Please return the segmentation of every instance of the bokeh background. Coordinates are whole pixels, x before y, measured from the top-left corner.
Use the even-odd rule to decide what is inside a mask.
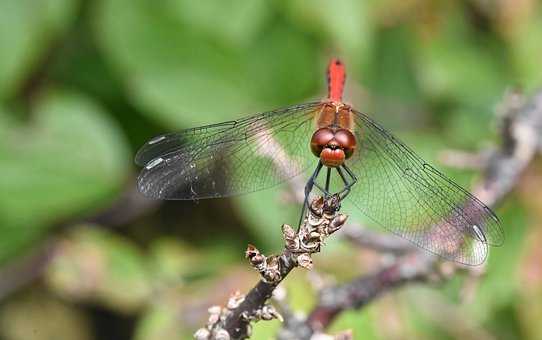
[[[316,99],[325,95],[325,67],[329,56],[341,56],[348,68],[346,98],[397,134],[423,156],[467,188],[480,175],[475,171],[448,168],[439,163],[439,152],[451,148],[476,152],[499,142],[495,109],[507,88],[519,87],[528,94],[542,84],[542,4],[536,0],[460,1],[402,0],[368,1],[158,0],[0,0],[0,340],[188,339],[205,322],[209,305],[224,303],[231,291],[247,291],[258,279],[243,258],[246,243],[253,243],[266,253],[281,250],[280,225],[297,221],[298,205],[288,203],[285,187],[231,199],[166,203],[144,200],[135,189],[137,170],[132,161],[137,148],[153,135]],[[363,310],[346,312],[334,323],[331,332],[351,328],[358,339],[493,339],[542,339],[542,163],[531,165],[512,195],[498,208],[507,236],[505,246],[492,251],[486,274],[466,303],[463,290],[466,279],[460,276],[443,285],[412,286],[387,295]],[[353,248],[336,237],[315,260],[319,276],[340,282],[373,270],[380,262],[379,255]],[[297,311],[309,311],[317,296],[309,274],[298,269],[284,282],[292,305]],[[278,321],[256,323],[254,339],[271,339],[280,325]]]

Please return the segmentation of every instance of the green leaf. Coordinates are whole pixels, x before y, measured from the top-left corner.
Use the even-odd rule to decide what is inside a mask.
[[[417,68],[418,79],[426,95],[431,97],[442,98],[459,103],[477,107],[488,107],[499,98],[507,84],[508,79],[506,59],[499,41],[495,37],[480,35],[470,26],[466,18],[460,13],[462,9],[452,8],[446,15],[443,23],[426,39],[421,35],[416,44]]]
[[[292,21],[303,26],[306,29],[318,31],[329,40],[328,46],[335,46],[337,51],[348,55],[355,55],[358,53],[367,53],[370,49],[373,39],[374,22],[370,10],[371,5],[368,1],[347,0],[329,1],[323,0],[311,1],[310,5],[305,1],[301,0],[287,1],[287,8]]]
[[[292,104],[304,100],[311,95],[322,74],[316,59],[316,47],[306,41],[306,37],[294,27],[286,25],[268,27],[265,33],[254,29],[253,24],[245,23],[251,33],[242,38],[235,38],[243,48],[223,40],[223,34],[236,36],[238,28],[232,28],[231,20],[214,20],[212,25],[206,22],[190,25],[195,19],[187,16],[184,6],[188,6],[199,17],[206,13],[221,12],[222,5],[214,7],[204,2],[181,3],[172,9],[170,5],[123,0],[117,1],[103,0],[95,11],[95,27],[99,43],[106,57],[119,75],[126,86],[130,100],[152,119],[165,124],[184,127],[195,124],[210,123],[238,118],[243,111],[272,109],[277,105]],[[240,20],[248,20],[245,12]],[[251,10],[260,13],[257,6]]]
[[[542,83],[542,72],[540,72],[540,60],[542,60],[542,44],[539,42],[542,41],[542,13],[538,13],[538,15],[534,16],[522,24],[520,30],[510,40],[512,63],[515,69],[517,78],[515,82],[529,90],[533,90],[539,87]]]
[[[78,0],[46,0],[42,1],[22,0],[5,0],[0,2],[0,50],[2,54],[0,61],[0,100],[10,96],[18,89],[25,76],[29,73],[50,46],[54,39],[63,33],[75,17]]]
[[[193,30],[195,30],[214,38],[225,44],[242,47],[253,39],[259,30],[265,23],[270,12],[270,3],[262,0],[256,0],[248,2],[241,0],[224,1],[220,0],[208,0],[203,2],[188,0],[177,0],[175,1],[168,1],[167,5],[174,15]],[[217,20],[217,18],[222,18],[222,20]]]
[[[0,130],[4,142],[0,146],[0,166],[2,173],[0,184],[0,262],[4,260],[30,241],[36,238],[52,224],[80,212],[100,206],[116,192],[123,182],[129,160],[126,143],[118,127],[107,117],[102,109],[86,97],[70,92],[54,91],[46,94],[38,100],[30,124],[23,124],[12,119],[5,110],[0,110]]]

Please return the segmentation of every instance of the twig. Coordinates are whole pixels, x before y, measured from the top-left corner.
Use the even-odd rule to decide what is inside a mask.
[[[274,318],[283,319],[268,302],[278,285],[294,267],[299,266],[309,269],[313,268],[311,254],[319,252],[325,239],[330,235],[341,228],[347,217],[339,213],[340,201],[338,196],[334,195],[327,198],[317,197],[312,202],[303,224],[297,233],[289,225],[283,225],[282,229],[285,242],[285,248],[281,254],[267,257],[262,254],[254,246],[249,245],[246,252],[246,256],[253,267],[261,274],[262,278],[253,289],[244,296],[237,293],[232,297],[226,306],[222,308],[218,306],[212,307],[209,311],[211,315],[205,328],[198,329],[194,337],[199,340],[214,339],[244,339],[250,336],[251,330],[250,323],[254,321],[267,320]]]
[[[450,277],[460,265],[440,262],[439,258],[427,255],[424,251],[414,251],[402,256],[394,263],[383,268],[372,274],[360,277],[348,283],[327,288],[322,291],[317,305],[302,324],[299,320],[286,320],[279,339],[311,339],[312,335],[324,329],[344,310],[361,308],[385,292],[402,286],[408,283],[423,282]],[[534,95],[530,101],[526,102],[517,97],[518,93],[512,93],[505,97],[505,107],[501,134],[503,142],[499,148],[495,149],[488,159],[484,175],[478,184],[474,186],[473,193],[488,205],[494,207],[510,193],[518,182],[521,175],[540,149],[542,142],[542,90]],[[372,240],[385,250],[394,252],[398,239],[390,235],[390,239],[385,241],[380,236]],[[347,236],[359,243],[366,244],[352,234]],[[365,234],[371,237],[375,235]],[[474,271],[478,274],[478,268]]]
[[[474,188],[473,193],[489,206],[495,206],[513,189],[525,169],[531,162],[535,156],[542,141],[542,91],[539,91],[527,102],[519,108],[516,107],[515,101],[524,102],[516,98],[520,94],[514,93],[508,94],[511,99],[505,98],[505,102],[512,101],[511,107],[504,116],[501,133],[503,141],[500,148],[495,151],[490,159],[486,169],[484,178]]]
[[[322,290],[318,307],[314,309],[308,318],[307,323],[311,329],[318,331],[323,330],[343,310],[360,308],[387,291],[408,282],[421,282],[439,278],[436,276],[432,275],[435,264],[433,258],[420,252],[417,252],[400,258],[397,262],[371,275],[360,277],[346,284],[327,288]]]

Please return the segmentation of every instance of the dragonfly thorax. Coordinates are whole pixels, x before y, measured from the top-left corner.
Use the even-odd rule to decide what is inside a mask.
[[[337,167],[343,164],[345,159],[351,157],[356,147],[356,140],[351,131],[341,128],[324,127],[317,130],[313,135],[311,139],[311,150],[315,156],[320,158],[321,163],[329,167]]]

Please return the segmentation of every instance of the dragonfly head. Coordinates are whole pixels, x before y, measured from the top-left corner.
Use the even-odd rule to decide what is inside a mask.
[[[351,131],[341,128],[335,128],[325,127],[317,130],[313,135],[311,139],[311,150],[315,156],[320,158],[323,164],[329,167],[337,167],[343,164],[345,160],[352,156],[356,146],[356,140]]]

